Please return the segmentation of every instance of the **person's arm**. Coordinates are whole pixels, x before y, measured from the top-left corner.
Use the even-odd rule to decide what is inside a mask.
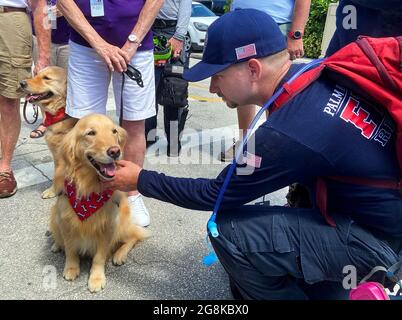
[[[151,28],[158,13],[164,2],[164,0],[146,0],[145,4],[141,11],[139,18],[131,33],[137,35],[138,40],[140,44],[144,38],[147,34]],[[130,59],[134,56],[138,48],[138,44],[130,42],[127,40],[122,49],[126,52]]]
[[[122,72],[127,69],[127,63],[131,60],[127,53],[123,50],[106,42],[94,29],[87,20],[82,12],[73,0],[58,0],[57,7],[68,21],[71,27],[75,29],[105,61],[111,71],[117,70],[118,72]]]
[[[169,39],[170,44],[171,42],[174,57],[179,57],[183,48],[183,44],[185,40],[185,37],[187,33],[189,23],[192,10],[192,0],[181,0],[180,2],[177,20],[176,30],[172,38]]]
[[[38,58],[36,62],[34,70],[34,74],[35,74],[50,64],[51,38],[51,27],[48,21],[47,10],[47,5],[46,0],[31,0],[29,4],[30,4],[32,12],[33,18],[34,27],[38,45]]]
[[[306,24],[308,20],[311,2],[311,0],[295,0],[295,2],[292,21],[290,31],[300,31],[303,35]],[[304,54],[303,41],[302,39],[292,39],[288,36],[288,49],[290,56],[292,60],[303,57]]]
[[[331,167],[330,163],[317,153],[300,144],[294,140],[272,129],[260,128],[256,131],[257,141],[261,141],[256,147],[255,155],[261,158],[261,166],[257,168],[248,167],[250,174],[238,174],[234,173],[227,188],[221,208],[228,209],[242,205],[269,193],[287,186],[294,182],[309,182],[312,177],[329,174]],[[113,182],[104,183],[105,188],[119,189],[124,191],[136,189],[145,196],[150,197],[186,208],[198,210],[212,210],[214,206],[229,167],[225,168],[216,179],[198,179],[170,177],[160,173],[143,169],[130,162],[125,161],[122,168],[118,169]]]

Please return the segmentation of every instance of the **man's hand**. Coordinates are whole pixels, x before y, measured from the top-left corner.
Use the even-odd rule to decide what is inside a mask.
[[[288,38],[287,45],[288,43],[288,51],[290,55],[290,59],[293,60],[303,57],[304,55],[303,40],[301,39],[294,39]]]
[[[170,38],[168,42],[169,42],[172,48],[173,56],[175,58],[179,57],[183,49],[183,41],[178,40],[172,37],[173,38]]]
[[[137,189],[137,185],[139,174],[142,169],[137,165],[129,161],[121,160],[116,162],[117,166],[116,174],[113,180],[107,181],[102,181],[103,190],[107,189],[111,189],[115,190],[115,189],[128,192],[128,191],[132,191]]]
[[[110,44],[105,41],[100,42],[102,43],[97,44],[94,48],[96,51],[102,58],[106,63],[110,71],[116,71],[120,73],[127,70],[127,65],[130,60],[130,58],[126,51],[123,50],[116,46]]]

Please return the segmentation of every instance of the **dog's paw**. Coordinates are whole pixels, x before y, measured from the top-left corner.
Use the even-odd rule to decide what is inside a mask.
[[[95,293],[100,291],[104,288],[106,283],[106,279],[104,274],[100,275],[99,274],[94,276],[91,275],[88,281],[88,288],[91,293]]]
[[[63,276],[66,280],[71,281],[75,280],[79,275],[80,271],[81,270],[77,267],[72,267],[70,268],[65,268],[63,274]]]
[[[56,243],[54,243],[51,248],[51,252],[56,253],[62,250],[61,249]]]
[[[127,254],[122,252],[118,250],[113,256],[112,263],[113,261],[113,265],[117,266],[121,266],[121,265],[125,264],[125,263],[127,259]]]
[[[56,197],[57,195],[54,190],[52,185],[52,187],[49,188],[44,191],[41,196],[43,200],[44,199],[48,199]]]

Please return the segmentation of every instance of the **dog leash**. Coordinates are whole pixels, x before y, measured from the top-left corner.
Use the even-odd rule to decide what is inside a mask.
[[[31,121],[28,120],[27,113],[27,108],[28,102],[26,99],[23,108],[23,116],[25,121],[29,124],[35,124],[38,119],[38,106],[34,105],[33,103],[32,107],[33,106],[34,113],[33,114],[33,120]]]
[[[324,59],[316,59],[304,66],[299,70],[278,90],[275,93],[263,106],[256,115],[253,120],[249,126],[247,131],[246,136],[241,142],[240,147],[237,149],[235,157],[232,162],[229,168],[215,204],[213,212],[207,224],[207,228],[208,230],[206,239],[208,246],[209,251],[207,255],[203,258],[203,264],[209,266],[218,261],[217,260],[216,254],[212,251],[212,247],[209,243],[208,231],[214,239],[219,236],[217,225],[215,221],[216,219],[217,213],[223,200],[224,194],[227,188],[238,161],[243,153],[243,151],[251,135],[254,128],[261,116],[273,103],[284,91],[284,86],[291,83],[303,73],[308,70],[313,68],[320,64]]]

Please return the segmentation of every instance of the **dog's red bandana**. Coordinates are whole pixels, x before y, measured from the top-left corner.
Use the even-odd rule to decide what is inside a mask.
[[[45,118],[43,124],[46,127],[50,126],[62,120],[66,117],[65,108],[60,108],[55,115],[50,114],[52,113],[46,112],[45,113]]]
[[[82,197],[81,199],[76,199],[76,190],[75,185],[65,180],[64,185],[66,194],[69,200],[71,206],[76,213],[79,219],[82,221],[88,218],[104,205],[111,197],[113,193],[113,190],[106,190],[99,194],[97,193],[93,193],[86,197]]]

